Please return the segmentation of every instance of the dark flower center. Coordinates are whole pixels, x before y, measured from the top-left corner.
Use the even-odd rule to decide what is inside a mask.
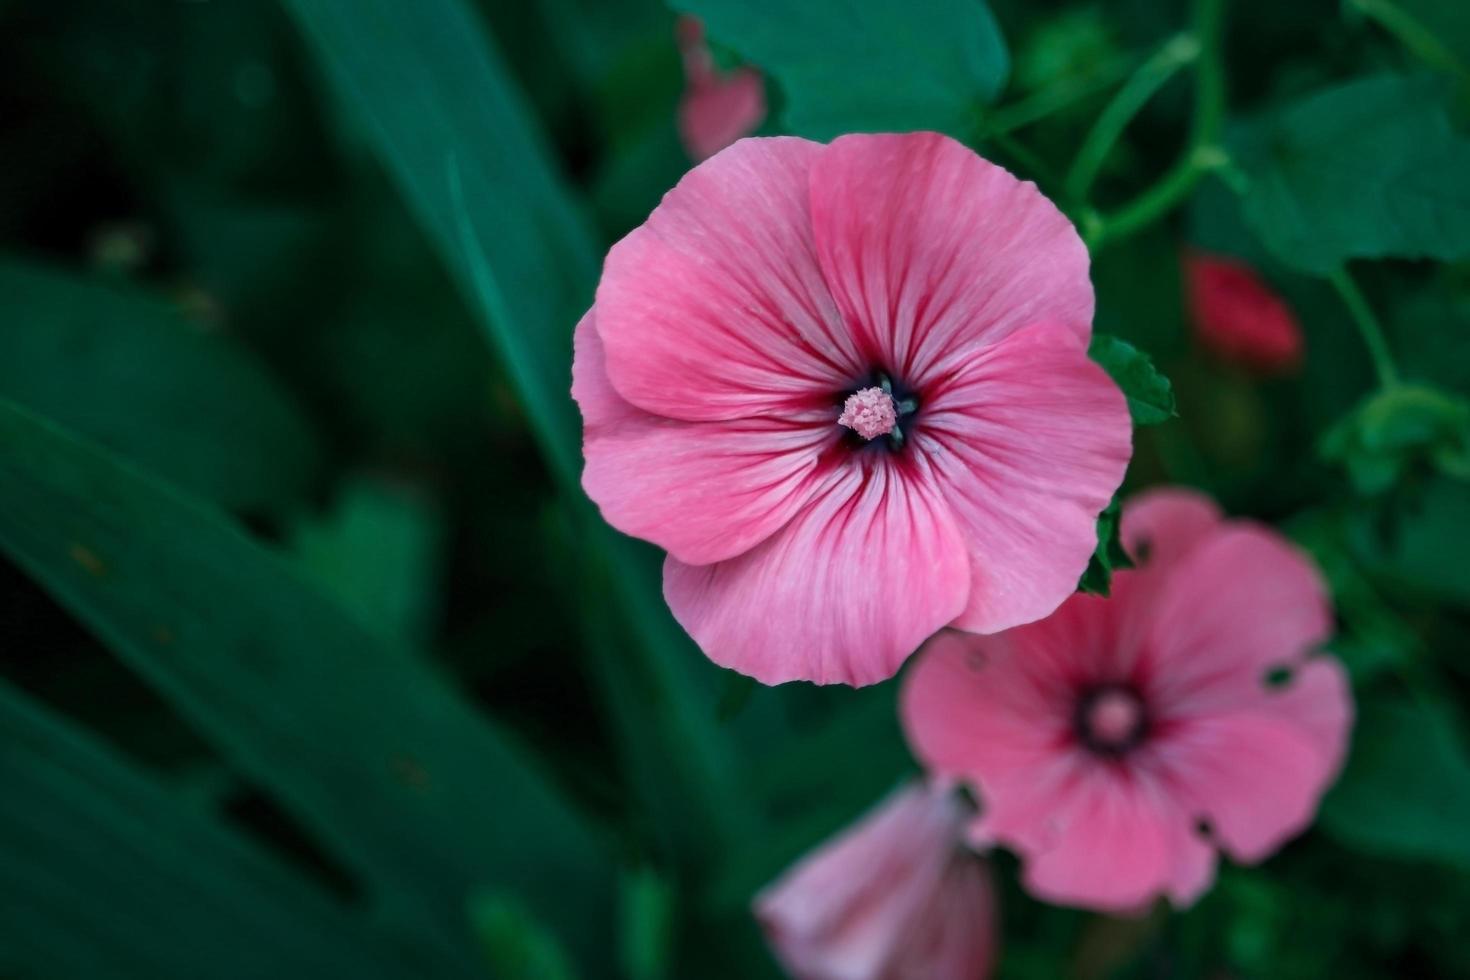
[[[1074,719],[1074,726],[1079,740],[1089,749],[1099,755],[1115,758],[1124,754],[1141,744],[1148,734],[1149,720],[1144,700],[1130,684],[1102,684],[1085,690],[1078,701]]]
[[[918,409],[918,401],[914,392],[893,380],[886,372],[876,370],[860,384],[838,394],[839,414],[838,423],[846,429],[845,440],[854,448],[881,447],[891,451],[901,450],[908,439],[908,430]]]

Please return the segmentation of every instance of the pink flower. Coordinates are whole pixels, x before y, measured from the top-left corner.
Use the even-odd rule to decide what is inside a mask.
[[[895,792],[849,829],[808,855],[755,898],[755,913],[777,958],[795,980],[981,980],[990,974],[997,945],[996,898],[988,864],[965,849],[960,836],[968,808],[955,794],[917,782]]]
[[[696,162],[704,160],[755,130],[765,118],[766,110],[764,83],[761,74],[753,68],[743,67],[723,76],[717,71],[704,36],[703,24],[696,18],[684,15],[676,24],[676,34],[683,62],[686,86],[678,108],[679,133],[686,150]]]
[[[1190,250],[1184,257],[1185,284],[1190,311],[1199,341],[1217,357],[1263,373],[1284,373],[1297,367],[1302,360],[1304,343],[1299,323],[1289,307],[1250,266],[1230,258]]]
[[[1345,674],[1335,659],[1311,653],[1329,634],[1333,617],[1322,581],[1312,565],[1276,532],[1249,522],[1223,520],[1212,503],[1189,491],[1160,489],[1124,508],[1123,537],[1141,569],[1116,575],[1112,600],[1077,594],[1045,621],[982,639],[942,634],[921,654],[902,691],[901,712],[909,742],[928,768],[969,782],[980,796],[981,814],[972,829],[973,840],[1003,842],[1025,858],[1025,885],[1048,901],[1120,911],[1133,909],[1162,894],[1183,907],[1201,895],[1213,878],[1216,846],[1243,863],[1259,862],[1311,823],[1318,801],[1340,766],[1353,713]]]
[[[766,682],[871,683],[888,678],[924,639],[946,624],[986,633],[1044,617],[1073,591],[1095,545],[1095,519],[1121,480],[1130,454],[1131,427],[1123,394],[1086,355],[1093,303],[1086,250],[1065,218],[1035,190],[946,137],[928,134],[844,136],[828,146],[795,138],[745,139],[690,171],[642,226],[611,248],[592,309],[577,327],[572,389],[585,423],[583,486],[612,526],[666,548],[665,595],[676,617],[713,660]]]

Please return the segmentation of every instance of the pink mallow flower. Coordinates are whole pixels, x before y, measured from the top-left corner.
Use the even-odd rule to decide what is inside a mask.
[[[917,781],[894,792],[851,827],[804,858],[756,897],[753,909],[778,960],[795,980],[982,980],[990,975],[998,942],[996,895],[988,863],[966,849],[961,836],[969,808],[957,795]]]
[[[577,327],[572,387],[585,424],[583,486],[612,526],[667,549],[663,590],[675,616],[712,660],[763,681],[868,684],[890,677],[921,642],[945,624],[988,633],[1045,617],[1073,590],[1095,546],[1095,519],[1121,481],[1131,450],[1131,426],[1123,394],[1086,355],[1093,304],[1086,251],[1070,223],[1035,189],[942,135],[846,135],[827,145],[790,137],[745,139],[688,172],[649,218],[609,252],[593,307]]]
[[[756,129],[766,117],[765,87],[761,73],[748,66],[723,74],[718,71],[705,38],[702,22],[693,16],[683,16],[676,23],[676,36],[684,68],[685,88],[678,107],[678,127],[681,140],[690,157],[697,162],[708,158]]]
[[[1112,600],[1078,593],[1047,620],[984,639],[941,634],[920,654],[901,691],[901,715],[910,744],[929,770],[965,781],[977,792],[981,807],[971,840],[1006,844],[1023,856],[1025,887],[1045,901],[1128,912],[1163,894],[1182,907],[1194,901],[1213,881],[1216,847],[1243,863],[1259,862],[1311,823],[1321,795],[1340,769],[1353,709],[1344,672],[1335,659],[1312,652],[1331,632],[1332,614],[1323,583],[1313,566],[1276,532],[1247,521],[1225,521],[1211,502],[1187,490],[1158,490],[1125,507],[1122,535],[1141,567],[1115,575]]]
[[[1187,302],[1197,337],[1201,344],[1218,358],[1263,374],[1283,374],[1298,367],[1303,357],[1304,340],[1297,318],[1282,298],[1247,264],[1227,257],[1189,250],[1183,258]]]

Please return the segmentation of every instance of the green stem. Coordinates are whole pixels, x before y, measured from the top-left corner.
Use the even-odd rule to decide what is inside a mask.
[[[1417,19],[1390,0],[1345,0],[1345,6],[1376,22],[1418,58],[1433,67],[1470,79],[1470,70],[1427,28]],[[1447,2],[1463,2],[1463,0],[1447,0]]]
[[[1011,104],[994,109],[976,131],[975,138],[977,142],[1003,135],[1031,125],[1068,108],[1108,88],[1126,76],[1132,66],[1132,58],[1118,57],[1085,77],[1068,79],[1049,86]]]
[[[1104,109],[1086,138],[1065,180],[1065,189],[1073,200],[1084,200],[1107,157],[1130,122],[1165,84],[1182,68],[1195,60],[1200,55],[1200,44],[1192,34],[1181,34],[1172,38],[1138,68]]]
[[[1098,217],[1087,235],[1087,242],[1091,249],[1127,236],[1158,219],[1183,202],[1203,176],[1228,165],[1228,157],[1219,145],[1224,123],[1225,97],[1221,42],[1223,0],[1195,0],[1194,36],[1199,46],[1196,68],[1194,111],[1189,142],[1180,159],[1158,182],[1110,215]]]
[[[1382,388],[1392,388],[1399,384],[1399,375],[1383,330],[1371,307],[1344,265],[1340,266],[1329,275],[1329,280],[1338,293],[1349,312],[1369,352]]]

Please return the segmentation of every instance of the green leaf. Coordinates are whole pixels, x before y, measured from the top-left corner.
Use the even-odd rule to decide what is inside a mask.
[[[1465,814],[1470,812],[1470,760],[1452,714],[1439,703],[1389,700],[1361,704],[1347,768],[1336,787],[1325,798],[1320,819],[1325,830],[1345,845],[1369,854],[1400,858],[1438,860],[1470,871],[1470,835],[1465,834]]]
[[[1326,274],[1351,258],[1420,257],[1451,260],[1470,255],[1470,140],[1455,134],[1446,116],[1438,86],[1431,81],[1381,76],[1337,86],[1295,103],[1240,133],[1233,154],[1250,179],[1244,206],[1247,219],[1269,249],[1283,262],[1312,273]]]
[[[638,868],[623,875],[620,897],[620,941],[619,951],[623,975],[630,980],[661,980],[668,976],[668,965],[674,945],[674,915],[676,904],[673,885],[669,880],[650,868]]]
[[[6,789],[0,815],[0,975],[89,980],[142,977],[193,980],[220,978],[343,976],[383,979],[424,974],[430,963],[411,963],[385,935],[377,934],[237,834],[199,813],[90,737],[0,681],[0,781]],[[452,971],[448,964],[432,964],[435,970]]]
[[[1110,595],[1112,572],[1134,567],[1134,562],[1123,547],[1120,536],[1120,505],[1116,496],[1099,516],[1097,523],[1097,547],[1078,585],[1080,591],[1105,597]]]
[[[644,804],[656,813],[666,836],[694,849],[737,836],[751,806],[736,782],[736,759],[705,706],[704,689],[716,671],[702,660],[662,604],[657,566],[602,523],[579,491],[581,424],[569,395],[572,328],[591,301],[598,260],[591,232],[557,175],[552,157],[497,52],[463,0],[424,0],[410,5],[388,0],[285,0],[420,222],[479,313],[483,327],[511,377],[550,466],[567,496],[569,533],[576,539],[578,567],[587,569],[586,594],[615,599],[621,624],[602,623],[587,645],[597,690],[616,722],[625,764],[634,769]]]
[[[168,304],[141,291],[9,260],[0,262],[0,293],[6,300],[6,320],[0,345],[0,395],[55,419],[191,491],[231,509],[253,509],[287,502],[307,488],[317,468],[317,450],[313,434],[288,394],[265,369],[226,337],[189,322]]]
[[[1169,379],[1157,370],[1149,356],[1126,342],[1105,334],[1094,333],[1089,349],[1089,356],[1104,369],[1125,394],[1133,421],[1137,425],[1156,424],[1177,416],[1174,393]]]
[[[993,101],[1003,88],[1009,72],[1009,55],[995,20],[984,0],[808,0],[795,4],[784,0],[669,0],[674,8],[701,17],[713,39],[732,47],[779,81],[788,100],[784,118],[791,132],[824,140],[845,132],[937,130],[964,137],[974,130],[984,104]]]
[[[506,734],[479,717],[423,663],[389,647],[308,584],[293,568],[199,504],[19,408],[0,401],[0,547],[165,698],[233,763],[268,790],[394,910],[440,935],[467,962],[473,955],[467,933],[456,933],[468,896],[481,885],[514,890],[535,914],[568,930],[563,938],[591,957],[609,941],[600,911],[611,901],[612,875],[591,831],[550,787]]]
[[[550,464],[564,480],[574,481],[579,471],[580,422],[569,395],[572,327],[590,303],[598,264],[590,228],[564,189],[553,158],[502,61],[468,6],[459,0],[425,0],[409,5],[390,0],[285,0],[346,105],[365,126],[369,140],[465,293],[478,307],[487,336],[509,372]]]
[[[343,487],[331,511],[318,520],[299,523],[292,537],[292,547],[303,566],[363,624],[387,639],[421,643],[428,638],[440,584],[438,571],[442,547],[440,517],[430,502],[409,486],[396,486],[384,480],[358,478]]]
[[[577,975],[565,949],[553,934],[512,896],[504,893],[481,894],[472,899],[469,913],[473,930],[480,943],[493,977],[516,978],[520,980],[576,980]]]
[[[1470,479],[1470,402],[1426,385],[1405,384],[1375,392],[1324,435],[1319,451],[1325,460],[1344,465],[1359,493],[1380,494],[1398,483],[1411,466],[1422,463],[1461,479]]]

